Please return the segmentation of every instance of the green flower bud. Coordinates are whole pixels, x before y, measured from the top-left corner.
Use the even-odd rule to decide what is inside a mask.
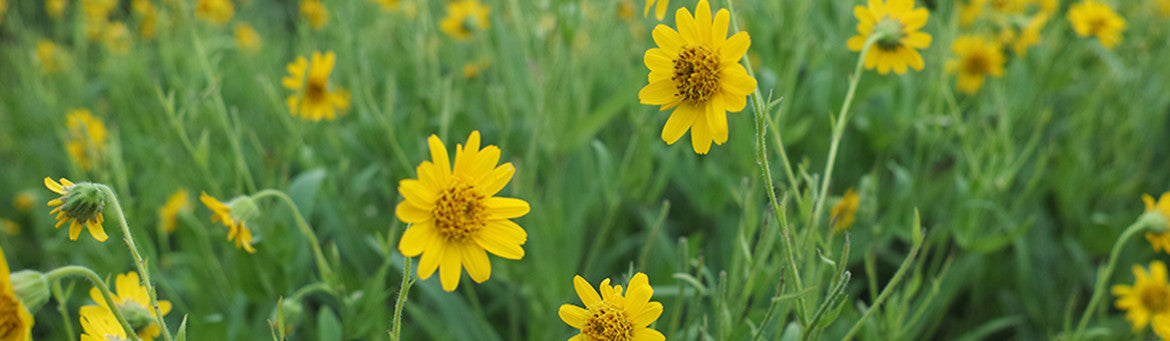
[[[22,270],[11,274],[10,279],[17,298],[25,305],[29,312],[35,314],[43,304],[47,302],[50,296],[50,292],[48,283],[43,274],[39,272],[30,270]]]
[[[240,222],[249,221],[256,218],[260,215],[260,210],[254,199],[248,196],[238,196],[226,203],[230,210],[230,214],[235,221]]]

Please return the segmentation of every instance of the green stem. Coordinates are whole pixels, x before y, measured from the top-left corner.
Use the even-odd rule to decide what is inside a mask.
[[[301,233],[310,242],[319,271],[325,282],[331,285],[337,284],[334,274],[327,262],[319,243],[318,239],[295,203],[288,195],[281,191],[272,189],[266,189],[255,193],[252,197],[253,200],[258,200],[262,198],[272,196],[280,198],[292,211],[297,225]]]
[[[162,313],[157,298],[157,292],[150,279],[150,273],[146,262],[139,252],[130,229],[126,221],[124,213],[117,198],[109,187],[104,185],[98,184],[104,195],[113,208],[113,213],[120,225],[124,234],[124,241],[126,242],[141,277],[141,282],[146,289],[148,294],[155,318],[159,325],[166,341],[171,341],[173,340]]]
[[[99,289],[105,302],[129,338],[133,340],[139,340],[134,330],[127,321],[117,306],[107,285],[94,271],[86,267],[73,265],[57,268],[45,274],[46,280],[55,284],[54,287],[59,289],[59,280],[65,277],[72,276],[84,277],[94,284],[95,287]],[[58,297],[58,301],[64,306],[64,302]]]
[[[404,263],[403,276],[398,297],[396,303],[390,336],[391,340],[396,341],[400,340],[401,322],[402,311],[406,302],[410,287],[411,287],[414,281],[410,278],[412,261],[410,257],[404,257]]]
[[[53,297],[57,302],[57,308],[63,319],[63,323],[65,327],[66,334],[66,338],[70,340],[77,338],[68,312],[66,302],[67,298],[62,289],[59,281],[52,281],[51,289]]]
[[[1083,333],[1090,318],[1103,297],[1104,290],[1115,267],[1121,250],[1125,243],[1135,235],[1146,230],[1147,225],[1153,225],[1149,222],[1154,218],[1156,213],[1147,213],[1142,216],[1135,222],[1126,228],[1115,243],[1112,249],[1106,266],[1098,272],[1097,280],[1094,286],[1093,294],[1078,324],[1074,335],[1074,339],[1079,338]]]
[[[842,340],[846,341],[851,340],[854,335],[858,332],[865,321],[873,312],[877,310],[887,297],[891,294],[893,290],[908,271],[915,259],[923,243],[923,238],[915,238],[912,249],[907,257],[900,266],[898,270],[870,307],[865,312],[853,326]],[[920,231],[921,227],[916,214],[915,229]]]
[[[232,128],[231,122],[229,120],[227,106],[223,99],[219,83],[208,60],[203,44],[194,30],[191,30],[192,36],[193,46],[199,58],[196,58],[209,84],[210,88],[215,90],[215,94],[212,97],[215,103],[220,123],[222,124],[235,158],[235,164],[238,172],[242,175],[246,189],[250,191],[256,188],[255,182],[248,168],[237,133],[237,130]]]

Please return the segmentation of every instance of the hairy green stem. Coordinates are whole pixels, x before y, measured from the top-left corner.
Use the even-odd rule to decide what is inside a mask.
[[[134,330],[127,321],[117,306],[108,287],[101,277],[92,270],[86,267],[70,265],[58,268],[46,273],[45,277],[48,282],[53,283],[55,288],[59,289],[59,280],[65,277],[72,276],[84,277],[90,281],[101,293],[104,300],[127,335],[132,340],[139,340]],[[65,305],[59,296],[58,301],[61,307]]]
[[[391,340],[396,341],[400,341],[402,311],[405,305],[408,296],[409,290],[414,281],[410,278],[412,261],[410,257],[404,257],[404,264],[402,281],[400,285],[400,289],[396,303],[390,335]]]
[[[853,326],[842,340],[849,341],[858,332],[868,317],[870,317],[874,311],[876,311],[897,285],[906,274],[916,258],[921,247],[924,239],[920,237],[916,237],[912,248],[909,254],[904,260],[893,277],[887,284],[879,295],[870,306]],[[920,232],[921,227],[916,214],[916,222],[914,228]]]
[[[166,341],[173,341],[158,303],[156,290],[150,279],[150,274],[148,266],[145,260],[141,255],[134,241],[134,239],[125,217],[123,210],[116,196],[108,186],[98,184],[104,195],[113,208],[113,213],[120,225],[124,234],[124,239],[133,258],[136,266],[141,277],[141,282],[147,291],[155,318],[159,325]]]

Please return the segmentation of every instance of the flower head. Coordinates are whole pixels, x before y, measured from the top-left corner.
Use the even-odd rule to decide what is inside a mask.
[[[10,235],[14,236],[19,235],[20,231],[20,225],[13,221],[9,219],[5,218],[0,218],[0,232]]]
[[[129,50],[133,42],[129,30],[123,22],[115,22],[105,26],[105,30],[102,39],[103,45],[112,53],[120,55],[126,54]]]
[[[640,90],[638,96],[642,104],[660,105],[660,112],[675,108],[664,126],[661,137],[667,144],[673,144],[690,129],[693,150],[699,154],[708,154],[712,141],[719,146],[728,140],[727,111],[738,112],[746,106],[746,97],[754,91],[757,84],[740,63],[751,43],[747,32],[739,32],[727,38],[730,13],[725,9],[720,9],[713,18],[708,1],[700,0],[693,15],[684,7],[676,12],[677,31],[665,25],[657,25],[651,34],[659,47],[645,52],[644,62],[650,70],[648,77],[649,84]]]
[[[422,162],[416,169],[418,178],[402,180],[397,188],[405,200],[397,205],[396,214],[399,219],[412,225],[403,233],[398,246],[400,252],[409,258],[422,254],[417,275],[422,279],[427,279],[438,269],[443,290],[450,291],[456,290],[463,267],[474,282],[481,283],[490,278],[491,268],[486,252],[508,259],[518,260],[525,255],[521,246],[526,242],[527,233],[510,219],[520,217],[530,212],[528,203],[520,199],[494,196],[511,180],[515,170],[511,162],[498,165],[501,150],[492,144],[481,148],[479,131],[472,131],[465,145],[456,145],[453,168],[443,142],[435,135],[429,136],[428,143],[432,160]]]
[[[244,51],[253,53],[259,51],[262,45],[262,39],[253,27],[246,23],[237,23],[234,29],[234,35],[237,48]]]
[[[133,0],[132,5],[133,10],[140,16],[140,19],[138,27],[139,34],[147,40],[154,39],[157,35],[158,10],[157,9],[150,0]]]
[[[86,34],[88,40],[95,41],[102,40],[109,25],[109,18],[110,14],[117,6],[117,0],[81,0],[81,5],[84,18],[84,27]]]
[[[216,25],[221,25],[229,21],[234,14],[234,6],[230,0],[200,0],[196,3],[195,12],[197,18],[207,21]]]
[[[299,57],[293,62],[287,65],[289,76],[282,78],[282,83],[285,88],[296,91],[286,99],[291,115],[299,115],[302,119],[315,121],[335,119],[339,112],[344,113],[350,106],[350,94],[345,89],[338,87],[333,91],[329,91],[329,77],[335,64],[336,56],[331,50],[323,55],[319,52],[313,52],[311,63],[303,57]]]
[[[200,195],[200,199],[213,213],[211,217],[212,222],[221,222],[230,229],[229,230],[227,237],[227,241],[234,241],[237,248],[242,249],[249,253],[255,253],[253,246],[253,237],[250,229],[245,226],[245,220],[255,213],[255,204],[250,198],[244,197],[239,197],[231,201],[226,205],[215,198],[204,192]]]
[[[99,119],[92,115],[88,109],[74,109],[67,112],[66,123],[69,132],[66,144],[66,150],[73,161],[84,170],[91,170],[96,162],[102,160],[105,151],[108,132],[104,123]]]
[[[1028,20],[1019,33],[1011,42],[1012,50],[1018,55],[1023,56],[1027,54],[1028,48],[1039,43],[1040,39],[1040,32],[1046,24],[1049,19],[1049,14],[1045,13],[1039,13]]]
[[[302,0],[299,5],[301,14],[304,19],[308,21],[311,27],[316,30],[322,29],[328,21],[329,17],[329,11],[320,0]]]
[[[1150,212],[1155,211],[1163,215],[1168,220],[1167,227],[1170,227],[1170,192],[1166,192],[1161,195],[1156,202],[1149,194],[1143,194],[1142,199],[1145,204],[1145,211]],[[1150,242],[1155,251],[1164,251],[1170,254],[1170,232],[1150,232],[1145,234],[1146,239]]]
[[[1133,286],[1123,285],[1114,285],[1111,290],[1114,295],[1119,297],[1115,303],[1116,307],[1126,311],[1126,318],[1130,321],[1134,331],[1140,330],[1146,327],[1152,317],[1162,315],[1170,314],[1170,287],[1167,283],[1167,270],[1165,264],[1160,261],[1154,261],[1150,264],[1148,272],[1139,265],[1134,265],[1133,270],[1135,281]]]
[[[947,63],[947,70],[951,72],[958,72],[957,87],[962,91],[968,94],[974,94],[980,89],[984,82],[986,76],[1002,77],[1004,70],[1003,65],[1005,61],[1001,45],[995,41],[984,37],[965,35],[959,37],[952,46],[955,57]]]
[[[908,67],[918,70],[923,70],[924,62],[918,50],[927,48],[931,43],[931,35],[918,31],[927,23],[929,12],[924,8],[914,8],[914,0],[868,0],[868,6],[855,6],[854,13],[859,22],[857,28],[859,34],[850,38],[847,42],[848,48],[853,51],[861,51],[867,39],[876,34],[880,35],[867,53],[864,63],[866,69],[877,69],[880,74],[887,74],[892,70],[897,74],[904,74]]]
[[[658,20],[663,20],[667,11],[669,4],[669,0],[646,0],[646,5],[644,11],[644,17],[649,15],[651,9],[657,1],[657,6],[655,9],[655,15]]]
[[[31,341],[31,329],[34,323],[33,318],[22,301],[16,295],[10,276],[10,270],[2,249],[0,249],[0,340],[7,341]]]
[[[28,212],[32,209],[34,204],[37,200],[36,194],[28,190],[24,190],[15,196],[13,206],[19,211],[24,212]]]
[[[85,305],[81,307],[79,311],[81,325],[83,334],[80,336],[81,341],[120,341],[129,340],[124,330],[111,310],[104,306]]]
[[[465,41],[471,39],[473,32],[489,28],[489,18],[490,8],[482,4],[477,0],[459,0],[447,3],[446,8],[448,15],[439,22],[440,30],[455,39]]]
[[[46,12],[52,19],[56,20],[61,18],[68,3],[67,0],[45,0],[45,8]]]
[[[855,189],[849,188],[843,196],[832,208],[830,214],[830,224],[834,232],[839,232],[848,229],[854,221],[859,204],[859,197]]]
[[[1077,35],[1081,37],[1092,35],[1096,36],[1102,45],[1111,49],[1117,46],[1121,40],[1121,33],[1125,30],[1127,25],[1126,20],[1121,17],[1108,6],[1093,0],[1085,0],[1070,7],[1067,14]]]
[[[580,333],[569,340],[658,341],[666,339],[658,330],[649,328],[650,324],[657,320],[664,309],[660,302],[650,302],[654,289],[649,285],[647,276],[639,271],[631,280],[624,294],[620,285],[610,287],[608,278],[602,281],[599,287],[600,296],[582,276],[574,276],[574,287],[585,308],[567,304],[562,305],[557,313],[562,320],[574,328],[579,329]]]
[[[61,71],[60,54],[61,56],[60,47],[49,40],[45,39],[42,39],[37,42],[35,55],[37,63],[45,73],[54,74]]]
[[[146,287],[142,285],[139,276],[135,271],[124,274],[118,274],[115,279],[115,290],[111,293],[111,297],[119,311],[126,317],[127,321],[136,332],[139,338],[150,341],[162,334],[156,322],[156,317],[152,308]],[[98,288],[90,288],[90,297],[102,307],[108,309],[107,304]],[[172,305],[168,300],[158,300],[159,310],[164,316],[170,312]]]
[[[158,208],[158,214],[160,221],[160,229],[169,234],[175,230],[176,224],[176,217],[180,211],[190,210],[189,195],[186,189],[180,189],[170,195],[162,207]]]
[[[105,202],[105,198],[97,184],[86,182],[76,184],[62,177],[59,183],[46,176],[44,183],[47,188],[61,196],[48,202],[48,206],[56,206],[49,215],[56,215],[57,222],[54,228],[58,228],[70,221],[69,240],[77,240],[84,225],[93,238],[100,242],[104,242],[108,237],[102,226],[104,219],[102,212]]]

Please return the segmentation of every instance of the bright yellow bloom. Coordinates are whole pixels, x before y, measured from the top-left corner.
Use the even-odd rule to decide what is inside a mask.
[[[382,9],[388,12],[398,10],[400,6],[400,0],[371,0],[381,5]]]
[[[427,138],[432,161],[424,161],[416,168],[417,178],[401,180],[398,189],[404,200],[396,206],[396,215],[401,221],[411,224],[401,237],[398,247],[401,253],[409,257],[421,255],[418,272],[419,278],[426,280],[439,268],[441,285],[445,291],[454,291],[459,283],[462,268],[466,268],[471,279],[480,284],[490,278],[491,268],[486,252],[508,259],[519,260],[526,254],[521,246],[526,242],[527,232],[509,219],[521,217],[529,212],[529,205],[525,200],[495,196],[511,179],[515,171],[511,162],[496,166],[500,157],[500,149],[492,144],[481,149],[479,131],[472,131],[465,145],[457,145],[453,169],[446,147],[436,135]]]
[[[161,328],[154,322],[157,317],[154,313],[146,287],[142,285],[137,272],[132,271],[126,274],[118,274],[115,279],[115,290],[110,293],[117,309],[130,319],[136,316],[141,317],[142,321],[131,322],[139,338],[149,341],[161,335]],[[90,290],[90,297],[103,308],[109,309],[99,289],[95,287]],[[158,300],[159,310],[163,316],[167,315],[172,307],[171,301],[163,300]],[[139,324],[134,322],[139,322],[142,326],[138,328]]]
[[[117,5],[117,0],[82,0],[81,5],[85,20],[84,25],[87,38],[92,41],[98,41],[103,38],[109,24],[109,15]]]
[[[657,20],[663,20],[667,11],[669,3],[669,0],[647,0],[646,5],[644,11],[644,17],[649,15],[651,9],[653,5],[657,2],[657,6],[655,9],[655,13]]]
[[[729,135],[726,115],[727,111],[738,112],[746,106],[746,97],[754,91],[757,83],[739,62],[750,46],[750,38],[747,32],[738,32],[727,38],[730,13],[725,9],[720,9],[713,18],[707,0],[698,2],[694,16],[684,7],[675,12],[678,31],[659,23],[651,34],[659,47],[650,49],[644,54],[644,63],[650,70],[648,77],[649,84],[640,90],[638,96],[642,104],[660,105],[660,112],[675,108],[664,127],[660,138],[668,144],[673,144],[690,129],[693,150],[699,154],[708,154],[712,142],[719,145],[727,141]]]
[[[119,341],[128,340],[124,330],[111,310],[103,306],[86,305],[81,307],[79,311],[81,328],[83,328],[83,333],[80,337],[80,341]]]
[[[0,249],[0,341],[31,341],[31,329],[34,324],[33,318],[25,306],[16,296],[10,277],[10,270],[2,249]]]
[[[302,0],[300,3],[300,12],[303,18],[308,21],[311,27],[316,30],[322,29],[328,21],[329,17],[329,11],[320,0]]]
[[[150,0],[133,0],[132,5],[133,10],[140,15],[140,20],[138,30],[140,35],[147,40],[154,39],[157,35],[158,10],[157,9]]]
[[[1127,27],[1126,21],[1106,5],[1093,0],[1085,0],[1070,7],[1068,11],[1068,18],[1077,34],[1081,37],[1092,35],[1096,36],[1103,46],[1111,49],[1117,46],[1121,40],[1121,34]]]
[[[1115,303],[1116,307],[1126,311],[1126,317],[1131,323],[1133,330],[1137,331],[1146,327],[1152,317],[1170,314],[1170,287],[1167,283],[1167,270],[1165,264],[1160,261],[1153,261],[1149,267],[1149,273],[1139,265],[1133,265],[1133,272],[1135,276],[1135,282],[1133,286],[1123,285],[1114,285],[1111,290],[1114,295],[1119,297]]]
[[[36,50],[36,59],[37,63],[45,73],[54,74],[61,71],[61,66],[59,61],[60,57],[60,47],[46,39],[41,39],[37,41]]]
[[[216,25],[221,25],[229,21],[234,14],[234,4],[229,0],[199,0],[195,7],[195,11],[196,17],[207,21]]]
[[[847,42],[848,48],[853,51],[861,51],[866,40],[873,34],[884,34],[885,36],[876,40],[867,54],[864,63],[865,68],[871,70],[876,68],[879,73],[888,74],[891,70],[900,75],[906,72],[908,66],[916,70],[922,70],[925,63],[917,50],[926,49],[931,43],[931,35],[918,31],[927,23],[929,12],[924,8],[914,8],[914,0],[868,0],[868,7],[858,5],[854,9],[854,14],[859,21],[857,28],[859,34],[850,38]]]
[[[20,226],[15,222],[11,220],[4,218],[0,218],[0,232],[10,235],[14,236],[19,235],[20,231]]]
[[[244,221],[233,216],[231,208],[204,192],[202,192],[200,199],[207,207],[213,211],[211,218],[212,223],[219,221],[229,228],[227,239],[229,241],[234,241],[237,248],[242,249],[249,253],[254,253],[256,251],[252,245],[253,241],[253,237],[250,229],[246,227]]]
[[[469,40],[472,36],[473,31],[484,30],[489,27],[489,18],[490,8],[482,4],[477,0],[459,0],[447,3],[446,8],[447,12],[447,16],[440,21],[439,25],[441,31],[458,40]]]
[[[46,12],[52,19],[56,20],[62,17],[66,7],[68,3],[67,0],[45,0],[45,8]]]
[[[176,217],[179,212],[189,210],[189,195],[186,189],[180,189],[169,196],[163,206],[158,209],[158,214],[160,221],[160,228],[167,233],[173,233],[176,227]]]
[[[960,37],[952,44],[952,50],[955,55],[954,59],[948,61],[946,67],[949,72],[958,72],[957,88],[967,94],[974,94],[981,88],[987,75],[1002,77],[1004,70],[1003,66],[1005,61],[1001,45],[995,41],[984,37],[965,35]]]
[[[282,79],[282,83],[285,88],[296,91],[285,100],[292,116],[299,115],[302,119],[315,121],[335,119],[339,112],[344,113],[350,106],[350,93],[343,88],[337,87],[336,91],[329,91],[328,80],[334,66],[336,58],[335,54],[331,51],[323,55],[319,52],[314,52],[311,57],[312,61],[311,65],[304,57],[299,57],[293,62],[287,65],[288,76]]]
[[[574,276],[574,287],[585,308],[567,304],[562,305],[557,313],[565,323],[581,331],[569,341],[609,340],[616,341],[660,341],[665,339],[664,335],[648,326],[658,319],[663,311],[663,305],[658,302],[651,302],[653,288],[649,285],[647,276],[640,272],[635,274],[624,294],[620,285],[610,286],[608,278],[602,281],[599,287],[600,296],[582,276]]]
[[[246,23],[237,23],[234,30],[234,35],[236,44],[238,49],[248,52],[258,52],[262,45],[262,39],[252,26]]]
[[[83,170],[91,170],[94,163],[103,160],[108,132],[103,122],[92,115],[88,109],[74,109],[67,112],[66,123],[69,131],[66,149],[72,160]]]
[[[855,220],[855,216],[859,205],[859,197],[855,189],[849,188],[840,200],[831,208],[830,217],[830,225],[835,233],[848,229]]]
[[[127,53],[133,41],[130,32],[124,23],[120,22],[116,22],[106,26],[106,28],[102,41],[106,48],[115,54],[122,55]]]
[[[463,76],[468,79],[477,77],[486,69],[491,65],[491,60],[479,60],[481,61],[469,62],[464,64],[463,69]]]
[[[1170,191],[1162,194],[1156,202],[1149,194],[1143,194],[1142,199],[1145,204],[1145,212],[1156,211],[1160,213],[1169,220],[1166,226],[1170,227]],[[1170,232],[1162,232],[1158,233],[1146,233],[1145,237],[1151,244],[1155,251],[1164,251],[1170,254]]]
[[[49,215],[56,215],[57,222],[54,228],[58,228],[70,221],[69,240],[77,240],[83,226],[87,229],[93,238],[101,243],[107,240],[108,236],[101,224],[105,221],[102,212],[105,200],[91,191],[75,192],[75,184],[67,179],[63,178],[58,182],[46,177],[44,181],[46,188],[62,196],[48,201],[48,206],[56,206]]]

